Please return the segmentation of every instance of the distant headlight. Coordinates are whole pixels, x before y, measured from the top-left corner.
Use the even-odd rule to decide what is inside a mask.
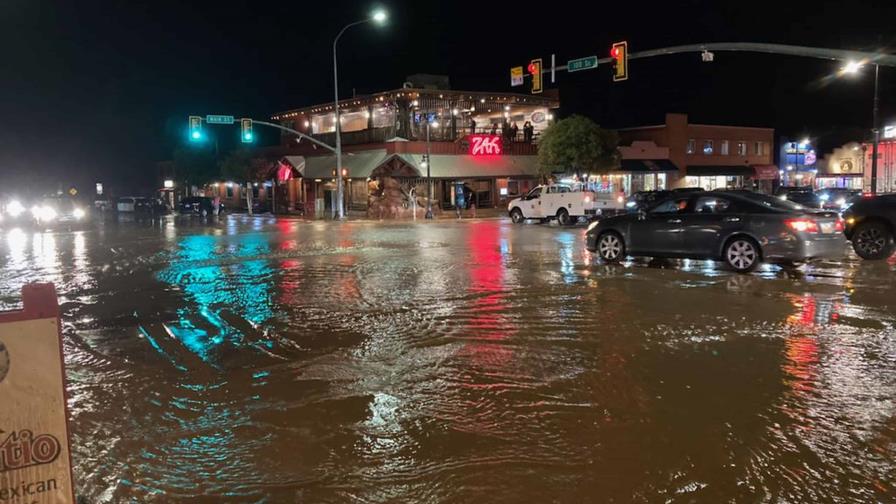
[[[828,201],[830,197],[830,195],[826,193],[825,194],[821,194],[820,197],[821,201]]]
[[[7,212],[14,218],[19,216],[25,211],[25,207],[17,200],[12,200],[7,206]]]
[[[75,208],[73,212],[73,216],[77,219],[81,219],[82,218],[86,215],[84,210],[80,208]]]
[[[591,231],[592,230],[598,226],[599,222],[599,221],[594,220],[596,221],[591,222],[587,228],[587,231]]]
[[[845,198],[839,198],[835,203],[839,206],[843,207],[844,206],[846,202]]]
[[[786,194],[782,194],[778,197],[783,200],[787,200],[787,196]]]
[[[31,208],[31,212],[34,218],[40,221],[50,221],[55,219],[57,215],[56,211],[52,207],[46,206],[35,206]]]
[[[626,203],[626,207],[629,208],[633,208],[637,206],[637,203],[633,201],[630,201]]]

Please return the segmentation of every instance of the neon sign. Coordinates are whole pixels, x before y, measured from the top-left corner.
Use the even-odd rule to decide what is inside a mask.
[[[502,137],[498,135],[478,134],[468,135],[469,147],[468,154],[474,156],[495,155],[499,155],[503,153],[503,141]]]

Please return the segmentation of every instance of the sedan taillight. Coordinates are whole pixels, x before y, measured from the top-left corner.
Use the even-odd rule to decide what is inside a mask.
[[[799,218],[797,219],[789,219],[785,220],[785,224],[792,229],[796,231],[803,232],[817,233],[819,230],[817,222],[811,219]]]
[[[844,231],[844,223],[843,219],[838,218],[835,222],[835,231],[840,231],[840,232]]]

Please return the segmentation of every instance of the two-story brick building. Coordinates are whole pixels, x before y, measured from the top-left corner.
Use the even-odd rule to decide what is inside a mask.
[[[773,181],[779,177],[779,170],[773,163],[772,147],[774,138],[774,128],[697,124],[689,123],[687,114],[667,113],[663,124],[619,129],[623,162],[622,170],[631,176],[631,190],[656,188],[662,179],[666,187],[697,186],[707,189],[751,187],[771,192]],[[631,161],[634,155],[641,158],[642,163],[626,163],[626,157]],[[639,150],[651,151],[649,155],[638,154]],[[644,161],[653,161],[648,165],[642,166]]]

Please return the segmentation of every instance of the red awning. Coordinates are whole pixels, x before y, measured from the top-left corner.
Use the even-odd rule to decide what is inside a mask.
[[[779,168],[775,165],[753,165],[753,169],[755,173],[752,178],[759,180],[771,180],[779,178]]]

